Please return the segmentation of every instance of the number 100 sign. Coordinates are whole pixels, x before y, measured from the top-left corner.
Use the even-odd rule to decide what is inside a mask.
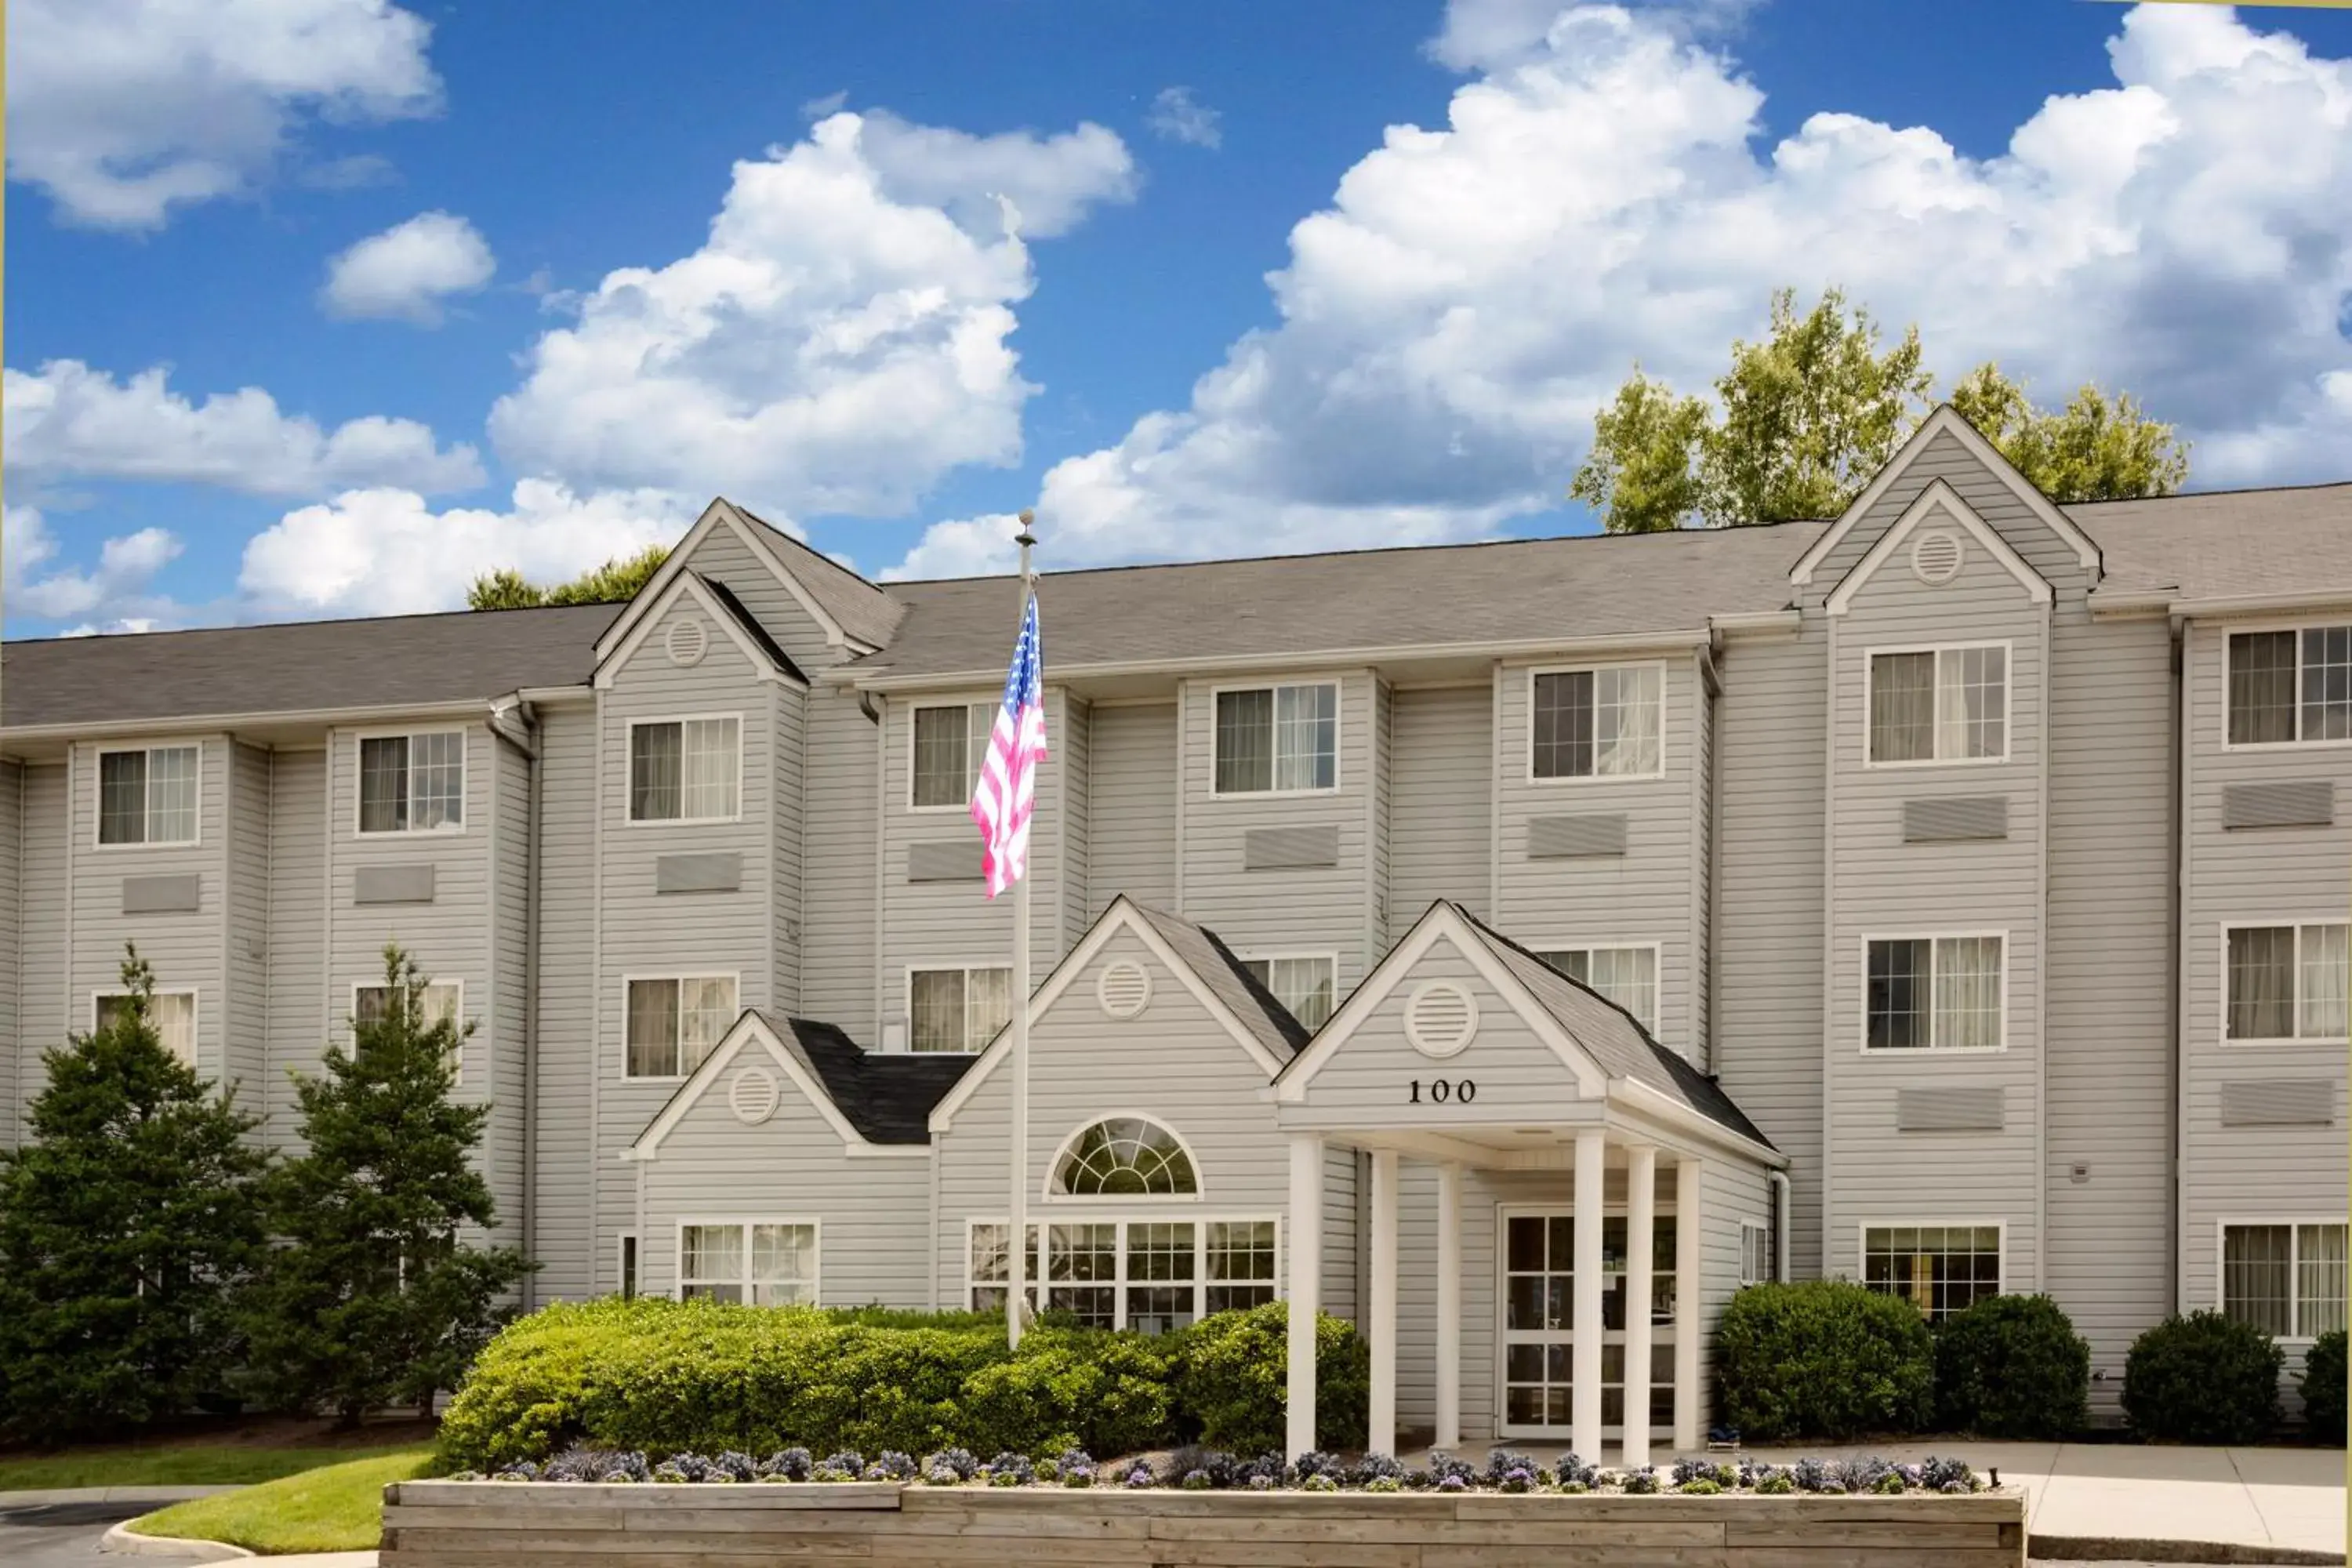
[[[1412,1080],[1409,1087],[1409,1104],[1453,1104],[1468,1105],[1476,1099],[1476,1084],[1467,1078],[1459,1079]]]

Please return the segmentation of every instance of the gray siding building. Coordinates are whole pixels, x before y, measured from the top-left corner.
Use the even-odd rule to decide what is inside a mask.
[[[2093,1345],[2095,1411],[2111,1418],[2131,1338],[2171,1311],[2220,1307],[2300,1348],[2346,1320],[2347,955],[2352,872],[2352,484],[2054,507],[1947,409],[1935,414],[1842,518],[1764,527],[1047,574],[1040,585],[1049,741],[1032,854],[1032,974],[1013,975],[1010,900],[986,900],[966,809],[1018,612],[1009,579],[872,584],[720,500],[633,604],[5,644],[0,674],[0,1137],[17,1139],[46,1047],[102,1017],[127,943],[154,966],[166,1041],[292,1139],[289,1074],[344,1046],[396,942],[468,1026],[457,1092],[497,1105],[482,1152],[506,1234],[541,1259],[534,1300],[634,1290],[765,1302],[1001,1308],[1009,1273],[1008,1181],[1026,1184],[1025,1273],[1043,1307],[1144,1330],[1284,1297],[1357,1319],[1373,1345],[1373,1442],[1507,1436],[1646,1457],[1701,1441],[1712,1321],[1745,1283],[1843,1275],[1943,1317],[1999,1291],[2053,1294]],[[1031,996],[1028,1147],[1014,1155],[1003,1024]]]

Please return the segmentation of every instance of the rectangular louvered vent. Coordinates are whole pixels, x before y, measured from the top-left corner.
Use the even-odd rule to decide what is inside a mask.
[[[127,878],[123,879],[121,912],[126,915],[195,912],[200,909],[201,876],[192,874]]]
[[[2294,826],[2331,826],[2334,820],[2334,784],[2331,780],[2226,785],[2223,794],[2223,827],[2230,829]]]
[[[355,869],[353,900],[356,905],[428,903],[435,901],[435,865],[428,863],[415,865],[362,866]]]
[[[1547,859],[1622,856],[1626,853],[1627,818],[1623,813],[1537,817],[1529,819],[1527,855],[1529,859]]]
[[[2008,837],[2006,796],[1981,797],[1944,797],[1906,800],[1904,804],[1904,839],[1910,843],[1970,840],[1995,840]]]
[[[1328,824],[1320,826],[1254,829],[1246,831],[1244,848],[1244,870],[1336,868],[1339,860],[1338,826]]]
[[[908,880],[912,883],[957,882],[978,881],[983,878],[981,846],[976,838],[921,841],[908,845]]]
[[[656,863],[656,894],[669,894],[738,890],[741,886],[742,856],[737,852],[707,852],[659,856]]]
[[[1896,1112],[1898,1131],[1999,1131],[2003,1125],[2003,1091],[1998,1087],[1936,1087],[1901,1089],[1897,1094]]]
[[[2221,1087],[2221,1121],[2224,1126],[2328,1126],[2334,1122],[2337,1083],[2328,1079],[2266,1079],[2225,1081]]]

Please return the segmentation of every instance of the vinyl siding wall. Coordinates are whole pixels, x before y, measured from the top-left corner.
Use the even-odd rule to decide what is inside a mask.
[[[227,836],[221,936],[224,952],[226,1079],[237,1087],[239,1102],[250,1110],[268,1091],[269,1017],[270,858],[273,757],[268,751],[248,744],[227,745]]]
[[[268,860],[270,926],[268,942],[268,1068],[256,1087],[256,1105],[266,1116],[266,1130],[273,1145],[288,1149],[299,1148],[298,1109],[290,1073],[316,1074],[330,1038],[341,1038],[340,1030],[331,1035],[326,984],[327,752],[320,750],[272,752]]]
[[[1097,704],[1090,711],[1088,732],[1087,924],[1098,918],[1121,893],[1145,907],[1173,910],[1177,780],[1176,707],[1158,703],[1138,706]]]
[[[1438,900],[1454,900],[1484,920],[1492,917],[1491,799],[1496,758],[1492,687],[1486,684],[1472,687],[1396,690],[1391,697],[1389,931],[1400,937]]]
[[[0,963],[0,1041],[10,1042],[5,1061],[0,1063],[0,1149],[17,1146],[22,1110],[32,1093],[37,1092],[37,1058],[21,1032],[21,962]],[[22,818],[26,769],[14,762],[0,762],[0,953],[16,960],[22,923]]]
[[[530,758],[517,745],[494,736],[488,748],[495,770],[492,828],[489,987],[478,1016],[484,1021],[467,1047],[483,1046],[486,1086],[493,1105],[492,1129],[486,1142],[498,1207],[496,1234],[504,1245],[520,1245],[530,1195],[526,1191],[529,1095],[526,1087],[530,1007],[526,977],[531,908]]]
[[[569,703],[540,709],[541,767],[537,1047],[535,1062],[535,1161],[532,1223],[533,1246],[543,1268],[525,1286],[537,1300],[575,1299],[614,1287],[616,1280],[598,1278],[591,1223],[592,1192],[602,1174],[593,1136],[598,1054],[594,1026],[596,940],[598,717],[592,703]]]

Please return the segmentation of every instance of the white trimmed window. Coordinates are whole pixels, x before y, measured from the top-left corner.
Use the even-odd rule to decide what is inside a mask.
[[[2228,928],[2226,934],[2227,1002],[2225,1015],[2225,1037],[2233,1042],[2322,1041],[2342,1045],[2347,1038],[2347,925],[2336,922]]]
[[[2347,1327],[2347,1225],[2341,1222],[2225,1225],[2222,1228],[2221,1308],[2229,1318],[2251,1324],[2279,1339],[2307,1339]]]
[[[101,845],[184,845],[197,842],[200,747],[191,745],[102,752],[99,754],[97,842]]]
[[[1989,1049],[2004,1044],[2004,939],[1999,934],[1873,939],[1866,942],[1865,1046],[1871,1049]]]
[[[909,1048],[920,1052],[975,1052],[984,1049],[1009,1021],[1012,1008],[1012,971],[1009,966],[977,966],[973,967],[913,970],[908,976]]]
[[[737,980],[732,974],[629,979],[626,983],[626,1076],[633,1078],[674,1078],[691,1073],[724,1035],[737,1016]]]
[[[819,1232],[814,1222],[749,1222],[689,1223],[680,1226],[678,1297],[759,1306],[815,1305],[818,1300]]]
[[[1164,1333],[1186,1326],[1206,1314],[1262,1305],[1276,1299],[1276,1222],[1270,1217],[1208,1220],[1122,1220],[1030,1226],[1024,1271],[1029,1298],[1034,1304],[1042,1238],[1045,1310],[1070,1314],[1087,1326]],[[970,1226],[968,1301],[973,1310],[1002,1311],[1008,1282],[1007,1226],[981,1220]]]
[[[1336,786],[1339,688],[1331,682],[1219,691],[1215,694],[1214,790],[1217,795],[1332,791]]]
[[[2228,647],[2228,741],[2231,745],[2288,744],[2352,739],[2352,625],[2231,634]]]
[[[1867,1226],[1863,1232],[1864,1281],[1869,1288],[1909,1300],[1926,1320],[1937,1322],[1982,1299],[2001,1293],[2002,1236],[1999,1226],[1948,1225],[1909,1226]]]
[[[463,827],[466,772],[466,734],[457,731],[438,731],[406,735],[362,736],[358,742],[359,778],[358,832],[367,835],[454,830]]]
[[[1874,763],[1937,763],[2001,760],[2008,754],[2008,675],[2006,648],[1997,645],[1873,653],[1869,684],[1869,760]]]
[[[733,715],[639,722],[630,728],[630,821],[684,823],[734,820],[740,808],[740,721]]]
[[[1769,1226],[1744,1220],[1741,1225],[1741,1269],[1739,1282],[1743,1286],[1773,1281],[1775,1262],[1772,1231]]]
[[[1662,670],[1654,664],[1534,674],[1531,691],[1531,772],[1536,779],[1655,775],[1661,769]]]
[[[196,1060],[196,992],[193,990],[154,991],[150,997],[148,1021],[163,1047],[182,1062],[193,1067]],[[92,1030],[104,1030],[119,1016],[128,994],[123,993],[100,993],[93,998]]]
[[[1653,946],[1548,951],[1536,955],[1546,963],[1625,1010],[1648,1032],[1655,1034],[1658,1014],[1658,951]]]
[[[920,706],[912,710],[911,806],[926,809],[965,806],[971,801],[987,751],[998,709],[990,703]]]
[[[1275,996],[1301,1026],[1311,1031],[1320,1027],[1329,1017],[1335,1006],[1336,959],[1331,954],[1243,958],[1243,967]]]
[[[1189,1196],[1198,1194],[1198,1178],[1192,1161],[1178,1138],[1166,1128],[1140,1117],[1114,1117],[1091,1124],[1077,1133],[1062,1151],[1052,1179],[1055,1194],[1082,1197]]]

